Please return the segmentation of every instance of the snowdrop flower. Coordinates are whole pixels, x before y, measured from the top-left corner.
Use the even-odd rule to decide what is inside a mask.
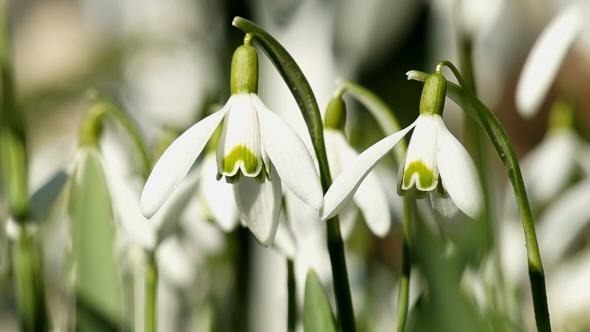
[[[354,206],[350,205],[342,210],[341,217],[341,224],[345,238],[352,230],[357,214],[357,208],[360,209],[368,226],[372,233],[380,237],[384,237],[388,233],[391,223],[391,219],[387,196],[379,180],[374,172],[370,172],[367,176],[365,181],[360,184],[355,195],[353,196]],[[324,132],[327,155],[330,167],[330,173],[335,179],[345,166],[351,163],[358,157],[358,153],[351,147],[343,133],[346,117],[346,106],[342,97],[336,96],[330,100],[326,111]]]
[[[522,116],[531,117],[536,114],[558,71],[569,50],[583,30],[585,18],[590,11],[590,6],[579,1],[573,3],[560,12],[549,24],[541,34],[535,43],[526,61],[517,86],[516,97],[517,109]]]
[[[564,100],[560,100],[552,107],[549,123],[549,129],[542,142],[525,157],[522,164],[525,176],[525,181],[533,202],[546,203],[554,197],[571,180],[577,165],[583,166],[585,161],[581,159],[585,156],[581,148],[581,141],[573,128],[574,122],[574,110],[571,104]]]
[[[255,48],[250,45],[250,36],[246,35],[244,44],[234,51],[231,68],[231,96],[224,107],[195,124],[174,141],[157,162],[145,185],[141,198],[141,207],[145,217],[151,217],[164,203],[186,175],[219,125],[223,122],[222,131],[217,150],[217,160],[218,178],[224,177],[227,182],[232,183],[234,195],[241,219],[250,229],[260,243],[265,246],[270,245],[274,237],[278,223],[282,192],[281,187],[282,183],[303,201],[318,211],[323,203],[322,191],[313,161],[304,144],[294,131],[264,105],[256,93],[258,80],[258,60]]]
[[[327,220],[341,211],[346,205],[369,173],[384,156],[396,146],[399,142],[410,130],[414,129],[406,154],[400,181],[401,191],[415,190],[419,193],[426,193],[435,190],[448,194],[457,207],[464,213],[473,218],[477,217],[481,209],[482,201],[480,185],[475,166],[467,152],[457,139],[448,131],[441,117],[446,93],[446,79],[439,73],[435,73],[425,81],[420,104],[420,114],[417,120],[407,127],[381,140],[360,154],[348,167],[343,170],[326,193],[322,215],[322,220]]]

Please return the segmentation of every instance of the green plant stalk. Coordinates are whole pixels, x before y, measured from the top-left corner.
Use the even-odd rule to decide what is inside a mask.
[[[466,145],[467,149],[473,157],[481,181],[484,207],[482,216],[483,220],[487,226],[487,241],[486,246],[492,246],[496,238],[495,229],[493,222],[494,218],[493,214],[492,185],[490,179],[491,173],[489,159],[486,152],[482,135],[476,122],[470,117],[465,117],[464,130],[466,142],[471,143]],[[473,42],[471,36],[466,32],[462,32],[459,39],[460,53],[460,67],[463,74],[465,88],[469,90],[473,95],[477,97],[475,74],[473,62]]]
[[[323,123],[315,96],[307,80],[296,62],[286,50],[274,37],[252,22],[240,17],[235,17],[232,24],[245,33],[250,33],[261,46],[291,91],[299,107],[308,129],[319,166],[321,184],[325,194],[332,182],[325,146],[323,132]],[[338,216],[327,221],[327,239],[329,255],[331,260],[333,281],[340,326],[343,331],[356,331],[354,315],[343,244]]]
[[[404,196],[403,201],[404,209],[403,220],[402,268],[399,286],[397,324],[397,331],[400,332],[405,330],[409,305],[409,292],[412,262],[411,247],[413,212],[414,199],[408,196]],[[350,81],[344,81],[340,89],[341,93],[346,93],[352,96],[366,108],[377,121],[385,135],[390,135],[402,129],[394,114],[393,110],[381,99],[371,91],[357,84]],[[404,158],[407,145],[404,139],[398,145],[394,152],[395,160],[398,167],[403,167]]]
[[[397,332],[403,332],[405,329],[407,318],[409,303],[409,292],[411,272],[412,262],[411,248],[412,244],[413,199],[404,196],[403,203],[403,236],[402,259],[402,267],[399,288],[398,303],[397,326]]]
[[[464,130],[466,138],[466,142],[472,142],[472,144],[468,144],[467,148],[473,157],[479,177],[481,181],[483,197],[484,208],[482,217],[487,227],[487,241],[493,253],[493,261],[497,282],[504,298],[504,311],[508,307],[505,296],[506,292],[506,288],[504,274],[502,269],[501,258],[497,242],[498,236],[498,229],[494,223],[495,218],[494,214],[493,185],[491,181],[492,173],[485,143],[481,132],[476,122],[470,117],[465,117],[465,125]],[[473,59],[473,39],[471,35],[464,30],[459,36],[460,54],[459,64],[464,77],[466,86],[476,98],[477,96],[477,89]]]
[[[295,332],[296,328],[297,321],[296,288],[295,274],[294,267],[294,263],[292,259],[287,259],[287,275],[288,303],[288,307],[287,332]]]
[[[26,224],[19,228],[19,232],[18,236],[11,245],[11,253],[13,264],[13,273],[15,285],[15,290],[18,307],[18,314],[22,331],[49,331],[49,319],[45,302],[44,283],[42,277],[42,269],[36,239],[36,233],[32,225]]]
[[[542,332],[551,331],[550,319],[547,301],[544,271],[536,234],[534,221],[517,157],[505,131],[498,119],[482,102],[466,90],[455,84],[448,82],[448,96],[475,120],[478,124],[482,126],[507,170],[516,198],[526,243],[528,267],[537,329]],[[422,81],[426,79],[429,74],[412,70],[410,78]],[[460,72],[450,63],[450,68],[460,81]]]
[[[147,258],[145,274],[145,296],[144,309],[145,321],[144,332],[157,332],[157,300],[158,278],[158,270],[154,253],[150,251]]]
[[[149,150],[136,124],[131,120],[127,114],[123,112],[120,108],[109,102],[107,104],[108,110],[108,114],[112,116],[125,130],[125,131],[129,136],[136,149],[142,165],[142,174],[146,180],[152,170],[152,160],[150,156]]]

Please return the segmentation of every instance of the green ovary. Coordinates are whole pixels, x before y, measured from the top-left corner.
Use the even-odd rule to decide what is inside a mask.
[[[236,164],[240,162],[242,163],[241,168],[244,175],[251,176],[256,176],[259,172],[260,169],[259,164],[260,163],[259,159],[249,148],[244,145],[240,144],[240,145],[235,146],[233,150],[223,158],[222,162],[223,172],[226,174],[231,174],[236,168]]]
[[[413,175],[418,174],[419,187],[424,188],[428,188],[432,186],[436,180],[433,170],[428,167],[423,161],[418,160],[411,162],[404,172],[403,179],[403,185],[404,189],[409,189]]]

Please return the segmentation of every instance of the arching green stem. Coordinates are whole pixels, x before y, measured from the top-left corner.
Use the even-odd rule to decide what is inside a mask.
[[[325,146],[323,132],[323,123],[315,96],[305,76],[293,58],[279,42],[267,32],[252,22],[237,16],[231,23],[245,33],[250,33],[259,44],[280,74],[292,93],[298,105],[307,126],[318,162],[321,182],[324,193],[328,190],[332,181]],[[327,235],[328,249],[332,266],[332,271],[339,323],[343,331],[356,331],[355,322],[343,244],[338,217],[335,217],[327,221]]]
[[[542,332],[551,331],[550,320],[547,302],[545,279],[540,250],[538,244],[534,222],[518,160],[508,137],[502,125],[493,113],[478,99],[465,89],[449,81],[448,88],[448,96],[454,101],[483,128],[507,170],[516,198],[526,243],[529,275],[536,321],[538,330]],[[429,77],[425,72],[410,71],[407,78],[422,81]],[[451,70],[459,78],[461,73],[452,65]]]

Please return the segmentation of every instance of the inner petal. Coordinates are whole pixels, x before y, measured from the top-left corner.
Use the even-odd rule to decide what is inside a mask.
[[[222,134],[219,143],[217,154],[219,172],[229,180],[234,177],[236,181],[241,174],[248,177],[256,177],[260,174],[263,164],[261,153],[260,133],[257,114],[252,102],[249,94],[240,94],[230,97],[231,108],[226,117],[223,126]]]
[[[404,168],[402,182],[402,190],[408,190],[413,187],[421,191],[430,191],[436,188],[438,181],[438,172],[435,161],[436,141],[436,124],[433,115],[420,115],[417,122],[408,147]]]

